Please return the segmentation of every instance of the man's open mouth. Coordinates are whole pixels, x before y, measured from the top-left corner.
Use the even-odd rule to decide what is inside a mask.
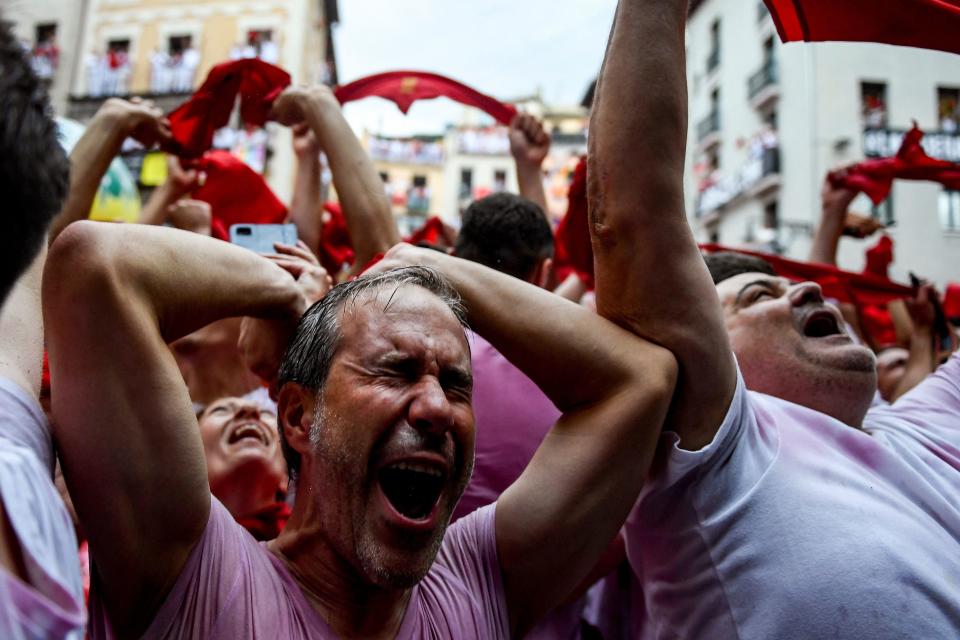
[[[814,312],[807,316],[803,324],[803,334],[808,337],[818,338],[836,335],[842,335],[844,333],[835,314],[827,310],[821,310]]]
[[[427,518],[433,511],[444,489],[446,474],[445,470],[432,464],[420,462],[403,461],[380,468],[378,479],[381,489],[392,506],[403,516],[412,520],[422,520]]]

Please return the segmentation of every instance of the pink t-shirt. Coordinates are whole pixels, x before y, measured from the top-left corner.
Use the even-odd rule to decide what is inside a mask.
[[[779,639],[838,638],[851,639],[960,638],[960,357],[956,356],[893,405],[871,408],[860,431],[826,415],[780,399],[746,390],[741,377],[729,410],[712,443],[697,452],[679,449],[675,433],[664,432],[657,455],[666,466],[646,484],[625,528],[628,556],[635,576],[633,638],[775,638]]]
[[[475,464],[471,480],[452,516],[453,521],[495,501],[523,472],[547,433],[562,414],[537,386],[488,342],[477,334],[469,333],[474,380],[473,403],[476,427]]]
[[[189,557],[177,581],[143,638],[222,640],[262,639],[280,640],[332,639],[337,637],[305,597],[283,562],[242,528],[217,499],[211,497],[211,510],[206,530]],[[494,504],[449,527],[436,560],[426,577],[414,587],[397,639],[450,638],[483,640],[509,637],[508,618],[497,554],[494,526],[495,508]],[[112,638],[95,588],[91,592],[91,638]]]

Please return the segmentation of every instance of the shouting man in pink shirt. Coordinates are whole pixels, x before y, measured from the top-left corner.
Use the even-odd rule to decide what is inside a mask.
[[[488,268],[432,251],[400,245],[388,254],[378,273],[338,286],[304,315],[305,300],[290,273],[254,253],[214,240],[169,229],[81,223],[67,230],[52,248],[44,285],[51,367],[58,386],[52,402],[65,476],[89,538],[94,570],[91,633],[92,637],[205,638],[505,638],[521,635],[577,586],[617,532],[639,493],[673,388],[675,362],[668,352],[557,296]],[[249,316],[242,339],[259,372],[280,361],[278,421],[289,468],[296,476],[296,500],[288,525],[274,542],[257,543],[210,494],[199,435],[187,392],[165,343],[221,317]],[[538,384],[563,413],[524,473],[499,500],[448,527],[448,520],[470,476],[474,446],[470,356],[457,290],[469,308],[471,324]],[[320,129],[332,106],[324,92],[289,88],[274,106],[279,121]]]

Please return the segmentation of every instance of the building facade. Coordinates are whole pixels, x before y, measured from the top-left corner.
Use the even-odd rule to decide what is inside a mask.
[[[17,22],[24,35],[34,29],[37,40],[44,25],[54,24],[59,47],[59,63],[54,75],[54,101],[59,113],[84,123],[109,96],[140,96],[154,100],[167,113],[187,99],[214,65],[231,59],[258,57],[287,69],[295,83],[336,83],[337,77],[331,27],[338,21],[337,0],[46,0],[24,4],[31,9]],[[288,200],[291,193],[294,161],[288,129],[269,124],[265,131],[247,132],[236,126],[220,131],[214,146],[231,149],[264,174],[281,199]],[[124,157],[136,172],[140,158],[133,152]]]
[[[821,184],[827,171],[868,158],[895,154],[903,134],[914,121],[928,134],[923,145],[932,156],[960,161],[960,57],[940,52],[865,43],[782,44],[764,4],[758,0],[704,0],[692,2],[687,37],[689,117],[686,198],[690,220],[700,240],[778,252],[795,259],[806,259],[819,216]],[[888,200],[876,208],[861,194],[851,210],[874,215],[886,224],[896,246],[891,276],[905,282],[910,269],[939,283],[960,279],[960,195],[930,183],[897,181]],[[865,249],[876,240],[843,239],[838,256],[840,267],[857,271],[863,269]]]
[[[57,114],[62,115],[66,112],[67,101],[78,60],[73,52],[78,51],[88,0],[56,0],[32,1],[23,0],[3,3],[4,19],[13,24],[15,34],[29,53],[34,71],[47,83],[52,105]]]
[[[493,122],[489,117],[472,108],[465,108],[460,124],[449,126],[443,135],[422,135],[403,138],[390,138],[364,133],[364,144],[384,182],[400,227],[406,233],[420,226],[426,217],[436,215],[455,228],[459,226],[462,212],[475,200],[500,191],[518,192],[515,161],[510,153],[507,127]],[[538,93],[534,96],[510,101],[520,109],[539,118],[552,136],[551,150],[543,165],[543,178],[550,216],[557,219],[565,213],[568,183],[579,157],[586,152],[587,110],[583,107],[556,107],[545,104]]]

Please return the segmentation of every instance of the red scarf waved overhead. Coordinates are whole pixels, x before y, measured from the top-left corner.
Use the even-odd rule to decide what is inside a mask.
[[[764,0],[783,42],[804,41],[812,42],[827,41],[872,42],[923,48],[960,54],[960,0]]]
[[[290,82],[290,75],[280,68],[255,58],[251,58],[222,63],[212,68],[205,81],[189,100],[168,115],[174,140],[163,149],[185,159],[198,158],[212,146],[215,131],[227,125],[238,97],[240,101],[240,117],[245,124],[262,127],[266,122],[273,102]]]
[[[287,216],[287,209],[267,185],[262,176],[237,157],[226,151],[216,150],[205,153],[195,164],[196,168],[206,173],[206,180],[203,185],[193,192],[192,198],[210,203],[212,218],[211,232],[213,236],[227,241],[230,226],[234,224],[282,224]]]
[[[926,154],[921,145],[924,133],[914,125],[904,138],[900,148],[894,157],[862,162],[844,171],[831,172],[829,178],[834,187],[851,189],[858,192],[862,191],[876,204],[880,204],[889,195],[894,179],[919,180],[938,182],[948,189],[955,190],[960,189],[960,163],[956,163],[932,158]]]
[[[485,112],[502,124],[508,125],[517,113],[516,109],[455,80],[437,74],[418,71],[394,71],[368,76],[337,88],[333,92],[341,104],[368,97],[375,96],[393,101],[403,113],[407,112],[414,101],[445,97],[465,105],[475,107]]]

